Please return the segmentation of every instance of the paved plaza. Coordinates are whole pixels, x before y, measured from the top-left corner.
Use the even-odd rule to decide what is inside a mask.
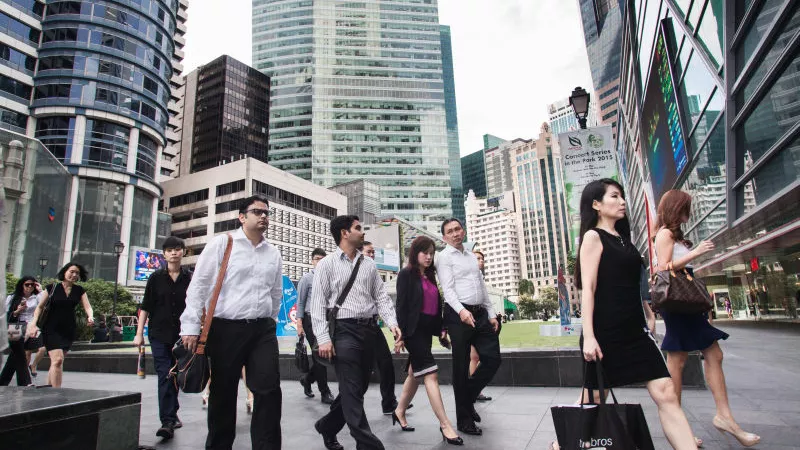
[[[800,448],[800,366],[800,328],[774,329],[764,327],[722,326],[732,337],[722,344],[726,357],[724,364],[734,413],[743,427],[763,436],[759,449],[787,450]],[[551,406],[574,402],[579,391],[571,388],[523,388],[489,387],[485,393],[493,397],[493,401],[477,405],[477,411],[482,415],[483,437],[464,436],[466,449],[545,449],[555,435],[549,410]],[[206,433],[206,411],[202,409],[200,395],[181,395],[180,416],[185,426],[177,431],[175,439],[163,442],[155,436],[157,417],[156,379],[153,375],[142,381],[134,375],[94,374],[69,372],[64,375],[64,387],[142,392],[142,412],[140,443],[162,449],[203,449]],[[366,395],[366,409],[371,427],[388,449],[423,449],[446,448],[437,429],[437,424],[422,387],[414,401],[415,406],[408,414],[408,422],[417,428],[415,432],[406,433],[391,425],[391,418],[381,415],[378,385],[372,385]],[[312,424],[328,410],[317,398],[306,400],[297,381],[283,381],[283,449],[322,450],[322,441]],[[705,449],[729,448],[724,439],[711,425],[714,409],[713,398],[708,390],[684,391],[684,406],[696,434],[706,441]],[[654,406],[645,389],[617,389],[619,401],[642,403],[657,449],[668,449]],[[240,387],[236,449],[250,449],[249,423],[244,404],[244,389]],[[451,386],[442,386],[449,417],[454,420],[454,403]],[[338,438],[346,449],[355,449],[355,444],[346,427]],[[734,441],[730,448],[742,448]]]

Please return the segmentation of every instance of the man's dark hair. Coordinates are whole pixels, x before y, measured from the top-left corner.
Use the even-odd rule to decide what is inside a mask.
[[[267,199],[261,196],[257,195],[252,196],[247,198],[243,200],[240,205],[239,214],[246,214],[247,210],[256,202],[264,202],[269,208],[269,203]]]
[[[478,250],[473,250],[473,253],[476,254],[480,254],[481,256],[481,257],[485,258],[485,257],[484,253]]]
[[[79,271],[79,280],[83,282],[87,281],[88,277],[88,272],[83,265],[82,265],[73,261],[69,262],[60,269],[55,277],[60,281],[64,281],[66,272],[73,266],[77,267]]]
[[[327,254],[325,250],[321,248],[316,248],[312,251],[311,256],[312,258],[319,255],[324,257],[328,255]]]
[[[342,237],[341,232],[345,230],[350,230],[354,222],[360,220],[358,216],[352,215],[342,215],[334,218],[330,223],[330,231],[337,246],[339,245]]]
[[[162,250],[166,251],[169,248],[175,248],[186,249],[184,240],[175,236],[169,236],[162,245]]]
[[[373,244],[372,242],[368,241],[364,241],[362,247],[362,248],[368,246],[372,246]]]
[[[463,224],[460,219],[453,217],[447,219],[442,223],[441,228],[441,234],[444,235],[444,232],[445,226],[452,222],[458,222],[461,227],[463,228]]]

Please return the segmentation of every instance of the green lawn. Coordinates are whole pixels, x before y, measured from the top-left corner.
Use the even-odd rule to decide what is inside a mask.
[[[578,336],[553,337],[547,336],[540,336],[539,331],[539,326],[543,324],[558,324],[558,321],[547,322],[515,321],[503,324],[500,336],[500,345],[504,348],[546,348],[548,349],[578,346]],[[384,327],[383,331],[387,338],[387,342],[391,344],[393,340],[388,328]],[[434,350],[439,349],[444,350],[439,344],[437,339],[434,339]]]

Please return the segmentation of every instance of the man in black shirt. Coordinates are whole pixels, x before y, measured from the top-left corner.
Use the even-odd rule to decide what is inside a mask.
[[[172,351],[175,342],[179,339],[180,325],[180,317],[185,308],[186,293],[191,279],[191,272],[181,267],[181,261],[185,251],[184,240],[171,235],[163,244],[164,255],[167,262],[167,268],[155,271],[149,278],[145,290],[139,314],[137,334],[133,342],[136,347],[144,345],[143,332],[144,326],[149,317],[148,335],[158,380],[159,415],[162,426],[156,433],[160,438],[171,439],[174,435],[174,429],[183,426],[177,415],[179,407],[178,392],[175,386],[168,378],[169,370],[175,363]]]

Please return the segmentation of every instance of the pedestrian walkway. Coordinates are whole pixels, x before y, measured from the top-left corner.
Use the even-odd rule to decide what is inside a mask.
[[[800,421],[800,354],[797,350],[800,332],[782,330],[731,328],[731,338],[722,344],[726,357],[724,364],[730,390],[730,403],[742,427],[763,436],[759,449],[786,450],[799,448],[797,425]],[[477,404],[477,410],[483,419],[484,435],[480,437],[464,436],[465,448],[482,449],[545,449],[554,436],[550,406],[575,402],[579,390],[566,388],[522,388],[490,387],[484,392],[494,398],[491,402]],[[139,380],[135,375],[96,374],[67,372],[64,377],[64,387],[142,392],[141,444],[166,449],[203,449],[206,433],[206,411],[202,409],[200,395],[181,395],[180,417],[184,424],[172,441],[162,442],[154,435],[158,427],[157,416],[156,377]],[[446,448],[437,429],[437,423],[421,386],[407,419],[417,430],[408,434],[391,425],[391,418],[381,415],[378,385],[372,385],[366,395],[366,410],[372,429],[388,449],[425,449]],[[313,428],[313,422],[324,415],[328,408],[317,399],[306,399],[298,382],[283,381],[283,449],[322,450],[322,440]],[[705,448],[712,450],[729,447],[711,424],[714,413],[714,401],[708,390],[684,391],[684,406],[695,433],[706,441]],[[619,401],[642,403],[657,449],[668,449],[654,406],[645,389],[617,389]],[[249,421],[244,404],[244,389],[240,387],[236,449],[250,449]],[[443,386],[442,390],[449,416],[455,419],[452,387]],[[346,449],[355,449],[355,443],[345,428],[338,438]],[[736,443],[730,448],[742,448]]]

